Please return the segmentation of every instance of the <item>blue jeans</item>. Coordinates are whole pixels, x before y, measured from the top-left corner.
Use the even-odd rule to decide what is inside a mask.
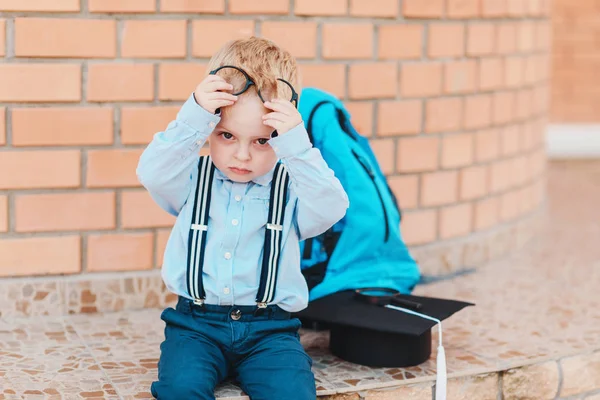
[[[275,306],[260,310],[253,306],[218,306],[210,305],[198,306],[189,300],[180,297],[175,309],[166,308],[160,318],[166,322],[165,339],[160,346],[161,353],[158,365],[158,381],[153,382],[151,388],[152,395],[160,400],[214,399],[215,386],[229,376],[234,377],[252,400],[316,400],[316,390],[311,358],[305,352],[299,340],[298,330],[301,324],[297,318],[290,319],[290,314]]]

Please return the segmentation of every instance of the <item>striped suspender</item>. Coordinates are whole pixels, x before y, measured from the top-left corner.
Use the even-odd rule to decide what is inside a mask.
[[[265,232],[265,237],[260,284],[256,301],[259,307],[263,308],[274,299],[282,237],[282,230],[289,178],[287,171],[282,163],[278,163],[274,171],[273,179],[271,189],[269,212],[267,226]]]
[[[188,291],[196,304],[203,305],[206,297],[202,279],[202,274],[207,234],[212,185],[215,168],[210,156],[202,156],[199,162],[198,183],[195,195],[192,219],[188,240],[188,252],[187,281]],[[287,171],[282,163],[278,163],[275,168],[272,181],[268,219],[265,236],[262,267],[259,289],[256,300],[258,307],[263,308],[274,299],[282,237],[282,230],[289,178]]]
[[[188,291],[196,304],[202,305],[206,296],[202,279],[202,273],[207,235],[209,211],[210,207],[212,183],[214,176],[215,167],[210,156],[202,156],[199,162],[198,183],[195,195],[194,205],[191,225],[188,240],[188,252],[187,281]]]

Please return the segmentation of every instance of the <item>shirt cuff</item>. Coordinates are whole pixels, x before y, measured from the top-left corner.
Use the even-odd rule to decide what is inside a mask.
[[[190,97],[186,101],[181,108],[177,116],[177,120],[182,121],[199,132],[207,136],[212,132],[221,119],[220,115],[212,114],[199,105],[197,104],[193,92]]]
[[[303,122],[301,123],[287,132],[269,140],[268,142],[271,146],[280,160],[288,157],[296,156],[312,148],[312,144],[309,139],[306,129]]]

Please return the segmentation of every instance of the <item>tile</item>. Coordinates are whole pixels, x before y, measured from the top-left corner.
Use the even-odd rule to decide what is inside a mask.
[[[19,278],[0,280],[0,318],[31,316],[46,315],[62,315],[64,312],[64,283],[56,280],[47,280],[37,281],[30,279],[24,279]]]

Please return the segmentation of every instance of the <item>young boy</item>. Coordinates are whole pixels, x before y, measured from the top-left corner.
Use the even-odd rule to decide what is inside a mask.
[[[312,400],[316,398],[315,380],[311,371],[312,361],[300,344],[298,332],[300,321],[289,314],[304,309],[308,303],[308,289],[300,269],[299,241],[323,233],[345,215],[349,200],[340,183],[326,164],[318,150],[312,147],[297,107],[298,74],[296,62],[290,54],[271,42],[259,37],[229,42],[209,62],[209,74],[199,85],[164,132],[157,133],[141,157],[137,171],[139,179],[159,205],[177,218],[166,247],[162,275],[167,288],[180,296],[176,308],[166,308],[160,317],[167,324],[158,367],[158,380],[151,385],[152,394],[159,399],[214,399],[214,387],[228,376],[233,376],[252,400]],[[208,139],[210,157],[199,157],[199,150]]]

